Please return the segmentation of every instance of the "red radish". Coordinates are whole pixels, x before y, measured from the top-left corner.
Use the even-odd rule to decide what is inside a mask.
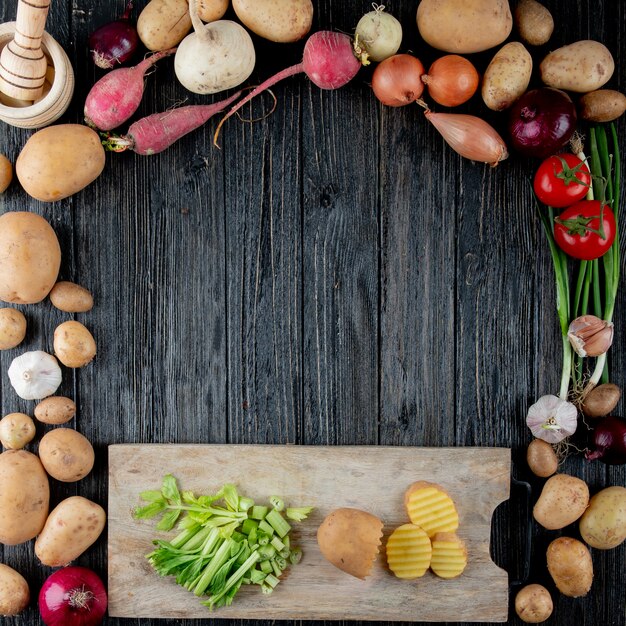
[[[361,67],[361,63],[355,56],[350,36],[330,31],[320,31],[310,36],[305,44],[302,62],[285,69],[271,77],[257,87],[231,109],[221,121],[214,136],[214,142],[216,146],[220,129],[224,122],[250,100],[278,82],[288,77],[304,72],[314,84],[322,89],[336,89],[342,87],[355,77]]]
[[[185,135],[201,126],[215,114],[221,111],[235,100],[241,94],[240,90],[232,96],[219,102],[208,105],[191,105],[172,109],[165,112],[153,114],[136,121],[130,126],[127,134],[121,137],[111,136],[103,142],[106,149],[118,152],[129,150],[141,155],[152,155],[163,151]]]
[[[177,48],[173,48],[152,54],[134,67],[115,69],[104,76],[94,84],[87,96],[84,109],[85,122],[90,126],[104,131],[114,129],[130,118],[140,104],[144,89],[144,78],[147,70],[159,60],[174,53]]]

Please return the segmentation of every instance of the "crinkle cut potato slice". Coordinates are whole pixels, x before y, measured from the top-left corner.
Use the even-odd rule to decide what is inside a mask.
[[[432,555],[430,567],[434,574],[442,578],[448,579],[457,577],[464,571],[467,564],[467,550],[464,542],[454,532],[442,532],[435,535],[432,541]]]
[[[444,489],[436,484],[422,481],[411,484],[405,493],[405,505],[411,522],[425,530],[430,538],[440,532],[455,532],[459,525],[459,518],[454,502]]]
[[[430,538],[422,528],[408,522],[396,528],[390,536],[386,545],[387,562],[390,569],[396,577],[409,580],[423,577],[430,565],[432,550]]]

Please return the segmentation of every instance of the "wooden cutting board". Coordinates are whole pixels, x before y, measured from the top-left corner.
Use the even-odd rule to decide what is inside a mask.
[[[317,619],[506,622],[508,614],[508,574],[492,562],[489,551],[492,513],[498,504],[510,497],[510,450],[501,448],[428,448],[356,446],[187,445],[163,444],[159,445],[114,445],[109,448],[108,573],[109,615],[118,617],[193,618]],[[160,488],[162,476],[168,472],[177,477],[181,489],[210,494],[229,481],[260,504],[272,495],[280,495],[291,506],[314,505],[315,512],[304,522],[293,525],[304,557],[269,597],[262,594],[257,586],[242,587],[233,605],[211,612],[193,595],[175,584],[172,578],[159,578],[145,559],[155,537],[172,537],[154,531],[155,520],[136,520],[131,516],[141,491]],[[330,511],[339,507],[363,508],[385,521],[385,539],[395,527],[408,521],[403,505],[403,493],[408,485],[417,480],[433,481],[443,486],[455,500],[460,518],[459,535],[467,542],[469,559],[464,575],[452,580],[439,579],[430,572],[416,581],[398,580],[386,569],[383,550],[365,582],[334,569],[322,556],[316,542],[316,528]]]

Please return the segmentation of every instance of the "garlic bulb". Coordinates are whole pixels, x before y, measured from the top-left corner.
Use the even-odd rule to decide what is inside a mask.
[[[577,410],[574,405],[553,395],[545,395],[529,408],[526,423],[534,436],[549,443],[558,443],[576,431],[577,425]]]
[[[55,357],[43,351],[30,351],[15,358],[9,367],[8,374],[12,385],[18,395],[25,400],[35,400],[42,399],[55,393],[62,380],[62,372]]]

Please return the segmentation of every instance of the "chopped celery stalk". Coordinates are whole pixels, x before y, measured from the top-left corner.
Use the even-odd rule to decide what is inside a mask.
[[[273,591],[273,587],[270,587],[272,586],[262,584],[261,586],[261,590],[264,595],[270,595]]]
[[[268,521],[264,519],[259,524],[259,530],[263,531],[268,537],[270,537],[274,535],[275,529]]]
[[[284,502],[280,497],[276,496],[271,496],[269,500],[273,508],[274,509],[280,512],[284,510],[285,506]]]
[[[291,552],[290,548],[289,548],[285,546],[282,550],[280,550],[278,554],[282,557],[282,558],[287,559],[290,557]]]
[[[295,564],[299,563],[302,557],[302,552],[300,548],[294,548],[289,556],[289,560],[291,564]]]
[[[231,535],[232,539],[239,543],[243,541],[246,538],[245,535],[238,531],[233,531]]]
[[[279,537],[275,536],[274,536],[270,542],[272,546],[277,550],[275,551],[280,551],[284,549],[285,548],[285,544],[281,541]]]
[[[285,558],[281,557],[280,555],[276,555],[273,560],[277,565],[280,569],[281,571],[287,568],[287,562]]]
[[[280,512],[276,510],[271,510],[267,515],[265,520],[276,532],[281,538],[288,534],[291,529],[291,527],[287,521],[283,518]]]
[[[254,520],[249,518],[245,520],[244,521],[241,527],[241,532],[245,535],[249,535],[252,529],[254,529],[258,528],[258,523]]]
[[[259,566],[260,567],[262,572],[266,574],[272,573],[273,569],[273,568],[270,560],[264,560],[264,561],[260,561]]]
[[[263,546],[268,544],[270,540],[270,537],[263,531],[259,529],[257,533],[257,540],[259,544],[259,545]]]
[[[274,588],[278,585],[280,581],[277,577],[272,574],[268,574],[265,579],[265,583],[273,588]]]
[[[240,584],[241,579],[255,564],[259,559],[259,554],[255,550],[248,558],[227,580],[224,587],[220,593],[210,596],[208,600],[202,603],[207,606],[212,607],[224,596],[227,594],[230,589],[238,583]]]
[[[286,535],[286,536],[282,538],[285,548],[290,548],[290,539],[289,535]]]
[[[245,497],[240,497],[239,500],[239,511],[246,512],[251,508],[254,506],[254,502],[251,498]]]
[[[250,571],[250,579],[253,584],[259,584],[264,581],[268,574],[264,572],[255,568]]]
[[[217,571],[223,566],[230,557],[231,545],[232,539],[226,539],[222,544],[203,572],[194,589],[189,589],[194,591],[195,595],[200,596],[205,592]]]
[[[300,507],[298,508],[286,508],[286,514],[287,518],[299,522],[304,520],[310,514],[314,507]]]
[[[258,551],[261,559],[265,560],[270,559],[274,557],[276,553],[276,549],[270,544],[259,547]]]
[[[271,563],[274,574],[279,578],[282,572],[282,571],[278,564],[277,564],[275,560],[271,560],[270,563]]]
[[[258,539],[257,536],[257,528],[253,527],[250,531],[248,535],[248,540],[249,544],[256,544]]]
[[[258,505],[254,505],[250,514],[249,515],[252,519],[259,520],[263,520],[267,514],[269,509],[265,506]]]

